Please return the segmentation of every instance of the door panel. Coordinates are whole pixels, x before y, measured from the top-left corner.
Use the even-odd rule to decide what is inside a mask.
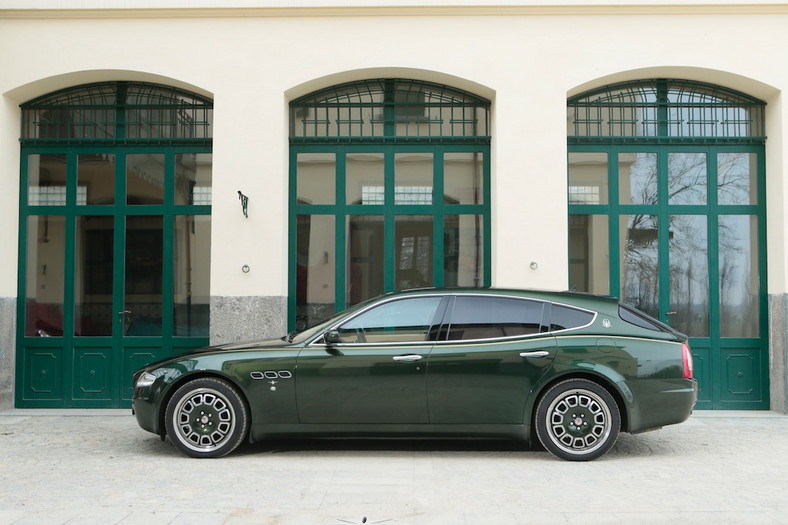
[[[383,424],[410,424],[427,423],[426,394],[426,356],[430,353],[431,344],[389,347],[363,345],[339,345],[336,353],[326,348],[311,348],[303,350],[299,356],[296,381],[299,417],[300,423]],[[419,361],[396,361],[396,357],[413,354],[423,356]]]
[[[428,402],[430,422],[434,424],[522,424],[527,398],[533,386],[549,367],[555,357],[556,343],[554,336],[541,333],[544,328],[545,304],[541,302],[498,296],[473,297],[457,296],[449,306],[447,320],[443,323],[447,341],[438,342],[430,355],[428,366]]]
[[[364,311],[335,328],[342,343],[303,349],[298,358],[296,382],[299,416],[300,423],[381,424],[412,424],[427,423],[426,363],[435,337],[434,328],[439,326],[447,300],[439,295],[391,300]]]
[[[526,401],[534,384],[545,372],[555,357],[556,342],[553,336],[544,336],[531,339],[506,342],[443,344],[437,345],[430,354],[428,378],[428,398],[430,422],[434,424],[522,424]],[[520,353],[533,353],[534,357],[521,357]],[[544,357],[538,352],[549,352]]]
[[[113,365],[112,360],[113,352],[110,340],[106,347],[74,348],[73,371],[72,375],[74,379],[72,396],[76,400],[89,400],[111,402],[113,397]]]

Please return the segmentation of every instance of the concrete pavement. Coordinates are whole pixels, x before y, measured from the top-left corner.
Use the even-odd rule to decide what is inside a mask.
[[[55,411],[51,410],[17,410],[0,413],[0,524],[314,524],[318,525],[369,524],[553,524],[563,523],[748,524],[788,524],[788,416],[767,412],[698,412],[683,424],[640,435],[622,434],[614,448],[604,458],[588,463],[563,462],[542,451],[514,442],[476,441],[281,441],[243,446],[230,456],[216,460],[196,460],[180,455],[173,446],[140,429],[128,410]]]

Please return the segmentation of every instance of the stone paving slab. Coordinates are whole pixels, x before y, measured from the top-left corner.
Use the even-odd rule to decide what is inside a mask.
[[[767,412],[697,412],[686,423],[639,435],[623,434],[608,455],[589,463],[568,463],[517,442],[462,440],[294,440],[245,445],[227,458],[201,461],[183,456],[170,444],[140,429],[128,411],[15,411],[0,413],[0,524],[209,524],[322,525],[371,524],[404,525],[617,523],[692,524],[788,524],[788,416]]]

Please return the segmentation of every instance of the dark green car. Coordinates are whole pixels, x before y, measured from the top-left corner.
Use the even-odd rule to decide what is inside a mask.
[[[693,379],[692,358],[685,336],[635,310],[619,304],[616,299],[580,294],[484,289],[396,292],[359,304],[306,331],[277,340],[219,346],[191,352],[152,364],[134,374],[133,411],[142,429],[169,437],[178,449],[193,457],[220,457],[233,451],[242,441],[298,436],[331,437],[382,437],[465,436],[537,439],[553,454],[567,460],[591,460],[604,454],[614,444],[620,431],[637,433],[684,421],[690,416],[697,398],[697,382]]]

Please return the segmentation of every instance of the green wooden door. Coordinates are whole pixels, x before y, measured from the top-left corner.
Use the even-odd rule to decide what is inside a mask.
[[[570,286],[577,289],[617,295],[621,300],[688,334],[695,359],[695,375],[700,381],[699,408],[728,409],[768,409],[768,339],[766,319],[764,171],[764,154],[762,146],[571,146],[569,156],[570,214]],[[605,189],[593,194],[587,190],[592,187]]]
[[[156,359],[207,344],[210,255],[210,202],[199,188],[210,187],[210,153],[203,148],[175,147],[25,147],[22,154],[19,300],[18,331],[17,407],[129,407],[132,392],[131,375],[136,369]]]

